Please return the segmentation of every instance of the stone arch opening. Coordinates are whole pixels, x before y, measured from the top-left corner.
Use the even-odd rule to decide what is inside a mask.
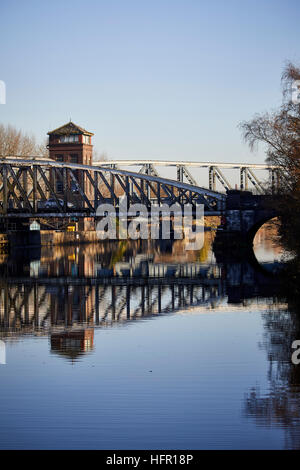
[[[248,240],[251,244],[252,247],[253,245],[254,239],[257,233],[262,226],[266,223],[278,217],[278,214],[272,213],[270,214],[266,214],[253,224],[251,228],[248,230],[247,235]]]

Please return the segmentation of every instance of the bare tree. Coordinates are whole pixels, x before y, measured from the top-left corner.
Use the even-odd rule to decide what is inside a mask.
[[[284,69],[282,76],[283,98],[283,102],[280,108],[274,112],[257,115],[250,121],[241,123],[240,126],[244,138],[252,150],[259,143],[265,144],[266,148],[267,162],[280,167],[283,176],[281,190],[283,192],[288,193],[300,192],[300,101],[293,99],[293,88],[299,83],[300,77],[300,68],[289,62]]]
[[[50,158],[49,156],[48,143],[48,139],[45,139],[43,143],[37,145],[36,148],[36,155],[40,156],[44,158]]]
[[[20,130],[11,125],[4,126],[3,124],[0,124],[0,157],[17,156],[21,156],[25,158],[32,156],[41,156],[45,157],[48,156],[48,152],[46,144],[38,144],[34,136],[25,134]]]
[[[293,91],[300,82],[300,68],[290,63],[288,63],[284,69],[282,76],[283,99],[282,104],[278,110],[271,113],[266,113],[262,115],[256,115],[250,122],[242,122],[240,126],[244,138],[252,150],[259,143],[265,144],[266,148],[267,163],[279,166],[280,171],[280,178],[277,198],[273,200],[280,217],[279,232],[283,246],[298,255],[300,268],[300,100],[295,98]]]

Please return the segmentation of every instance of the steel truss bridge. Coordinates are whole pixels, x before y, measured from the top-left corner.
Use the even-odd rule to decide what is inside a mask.
[[[171,205],[177,203],[181,205],[188,204],[204,204],[205,215],[220,215],[225,208],[226,194],[215,190],[216,180],[220,181],[224,189],[230,189],[231,185],[223,173],[223,169],[234,169],[239,171],[241,189],[247,189],[250,181],[259,193],[263,191],[263,183],[253,171],[258,170],[267,170],[274,185],[280,176],[278,168],[266,165],[244,164],[233,164],[149,161],[126,161],[100,162],[91,166],[86,165],[62,163],[47,159],[25,159],[14,157],[8,157],[0,160],[0,219],[12,218],[87,217],[95,217],[97,208],[101,203],[112,203],[117,209],[120,197],[126,195],[129,204],[138,203],[144,204],[149,208],[154,202],[159,205],[164,204]],[[208,187],[200,187],[191,172],[194,167],[207,168],[209,173]],[[171,179],[160,176],[157,170],[158,166],[171,166],[176,167],[177,179]],[[122,166],[140,166],[139,171],[135,172],[119,167]],[[51,207],[46,207],[45,203],[51,198]]]
[[[231,163],[205,162],[166,161],[150,160],[119,160],[111,162],[95,162],[94,165],[113,168],[128,168],[132,167],[137,168],[139,173],[141,173],[158,177],[163,168],[167,169],[171,168],[176,169],[177,181],[190,183],[195,186],[200,186],[194,174],[194,169],[205,169],[205,179],[208,183],[207,188],[213,191],[217,191],[217,182],[222,190],[235,189],[246,190],[253,189],[258,193],[264,193],[266,181],[262,176],[262,171],[268,174],[267,182],[275,189],[280,179],[279,167],[273,165],[261,164]],[[226,172],[233,170],[234,176],[234,187]]]
[[[218,213],[223,209],[225,200],[224,194],[194,185],[156,176],[101,166],[93,166],[63,163],[47,160],[29,160],[8,158],[1,161],[0,166],[0,194],[1,216],[5,218],[14,217],[28,218],[33,217],[95,217],[97,208],[102,203],[111,203],[118,208],[120,196],[126,195],[128,204],[139,203],[143,204],[150,208],[152,203],[172,205],[176,203],[183,204],[204,204],[205,210],[213,214]],[[44,208],[44,203],[51,197],[53,208]]]

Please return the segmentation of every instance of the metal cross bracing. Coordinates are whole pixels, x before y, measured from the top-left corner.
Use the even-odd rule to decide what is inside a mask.
[[[224,208],[226,195],[194,184],[192,180],[186,182],[165,178],[158,176],[152,167],[148,166],[146,172],[133,172],[117,168],[115,164],[109,167],[62,163],[51,160],[33,160],[17,158],[5,158],[0,161],[0,218],[61,217],[95,217],[97,208],[101,203],[111,203],[118,209],[120,197],[126,195],[128,204],[141,203],[150,208],[152,203],[172,205],[178,202],[181,206],[187,203],[194,204],[204,204],[205,212],[213,215],[219,215]]]
[[[144,160],[117,160],[112,162],[94,162],[95,165],[104,167],[123,168],[135,167],[141,173],[158,176],[161,171],[165,168],[171,168],[176,169],[177,181],[181,182],[185,181],[196,186],[200,184],[197,180],[195,174],[195,169],[205,169],[204,180],[206,183],[200,185],[206,187],[216,192],[218,186],[221,191],[232,189],[246,190],[250,189],[259,194],[264,193],[267,185],[272,187],[275,191],[280,179],[280,171],[278,167],[273,165],[263,164],[230,163],[208,162],[199,162]]]

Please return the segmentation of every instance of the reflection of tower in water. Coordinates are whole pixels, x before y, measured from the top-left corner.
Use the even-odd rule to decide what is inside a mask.
[[[93,299],[93,296],[90,295],[91,291],[91,286],[83,285],[78,286],[74,285],[65,285],[61,286],[55,286],[53,292],[51,292],[50,300],[51,322],[52,325],[58,325],[65,324],[67,327],[78,323],[88,323],[93,322],[93,318],[95,307]]]
[[[50,338],[51,346],[51,352],[56,353],[69,359],[73,361],[93,349],[94,333],[94,329],[82,329],[76,330],[67,331],[56,333],[52,333]]]

